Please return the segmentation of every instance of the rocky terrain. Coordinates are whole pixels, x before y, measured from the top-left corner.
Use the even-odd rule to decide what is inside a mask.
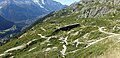
[[[1,46],[0,47],[0,57],[3,58],[11,57],[12,58],[54,58],[119,58],[120,56],[120,33],[120,7],[119,2],[120,0],[81,0],[80,2],[72,4],[72,5],[59,11],[54,12],[47,17],[41,22],[35,25],[26,32],[19,37],[12,40],[5,44]]]

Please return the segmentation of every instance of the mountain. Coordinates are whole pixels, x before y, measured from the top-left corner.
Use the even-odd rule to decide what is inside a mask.
[[[21,24],[24,25],[20,27],[22,28],[26,26],[31,24],[37,20],[37,18],[43,17],[44,16],[49,13],[53,11],[59,10],[65,7],[65,5],[63,5],[55,1],[51,0],[1,0],[0,5],[0,12],[1,16],[2,16],[7,20],[13,22],[17,24]]]
[[[8,21],[4,18],[1,16],[0,17],[0,23],[1,21],[0,26],[0,30],[4,30],[9,28],[13,26],[15,24],[12,22]]]
[[[5,38],[10,37],[10,35],[19,31],[20,30],[16,28],[19,28],[15,25],[16,24],[7,20],[1,16],[0,17],[0,23],[1,21],[0,26],[0,44],[3,43],[5,43],[7,39]],[[5,39],[2,39],[3,38]]]
[[[73,4],[68,7],[63,9],[59,11],[54,12],[44,17],[42,22],[38,21],[37,21],[36,25],[34,25],[28,30],[23,34],[17,38],[15,38],[7,43],[1,46],[0,47],[0,56],[4,58],[5,57],[26,58],[26,57],[29,58],[119,58],[120,44],[120,7],[119,0],[81,0],[80,2],[76,3]]]
[[[4,35],[6,39],[6,35],[8,37],[12,37],[9,35],[11,35],[15,32],[16,34],[16,32],[18,33],[25,29],[27,27],[28,27],[35,22],[38,18],[42,18],[43,17],[51,12],[59,10],[65,7],[66,7],[66,5],[62,5],[61,3],[51,0],[0,0],[0,15],[6,19],[0,19],[0,24],[3,26],[1,27],[0,25],[0,30],[1,28],[3,32],[4,30],[8,29],[7,30],[12,26],[14,25],[14,27],[15,25],[17,30],[13,32],[5,33]],[[3,36],[3,35],[2,33],[2,37],[0,33],[0,40],[5,38]],[[4,20],[5,24],[2,23]],[[9,23],[5,23],[9,21],[10,21]]]
[[[6,19],[15,23],[17,23],[26,22],[27,20],[31,21],[37,17],[40,16],[42,16],[51,12],[54,11],[64,8],[65,6],[55,1],[51,0],[4,0],[0,3],[1,5],[1,15],[6,18]]]

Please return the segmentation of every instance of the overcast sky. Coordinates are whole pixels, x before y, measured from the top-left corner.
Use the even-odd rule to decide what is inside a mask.
[[[75,2],[81,1],[79,0],[54,0],[60,2],[63,4],[69,5]]]

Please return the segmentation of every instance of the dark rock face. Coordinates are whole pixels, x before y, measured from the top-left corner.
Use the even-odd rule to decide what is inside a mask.
[[[80,12],[80,14],[78,18],[89,18],[102,17],[109,13],[113,14],[117,12],[118,12],[117,8],[119,8],[120,2],[120,0],[80,0],[80,2],[72,6],[73,9],[70,11],[74,13],[76,12]],[[78,7],[82,7],[80,9],[76,8]],[[115,8],[116,8],[117,9],[115,9]]]
[[[63,31],[67,31],[80,26],[80,24],[78,23],[74,23],[76,24],[70,24],[63,27],[61,27],[54,31],[56,32]]]

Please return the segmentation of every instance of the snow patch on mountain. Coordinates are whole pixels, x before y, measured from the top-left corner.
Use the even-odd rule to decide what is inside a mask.
[[[0,6],[0,10],[2,7],[3,6]]]
[[[45,4],[44,0],[42,0],[42,4]]]
[[[44,8],[39,2],[39,0],[33,0],[33,2],[37,4],[42,8]]]

